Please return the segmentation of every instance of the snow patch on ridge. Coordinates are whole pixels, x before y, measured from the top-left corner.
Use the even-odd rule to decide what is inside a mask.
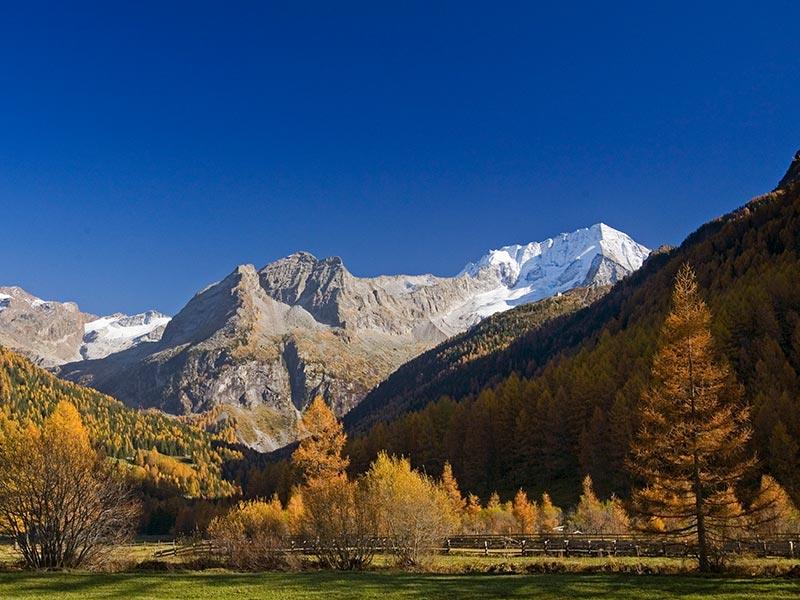
[[[83,342],[80,352],[85,359],[101,358],[128,348],[138,343],[158,341],[171,318],[161,313],[153,310],[130,316],[119,313],[99,318],[85,324]]]

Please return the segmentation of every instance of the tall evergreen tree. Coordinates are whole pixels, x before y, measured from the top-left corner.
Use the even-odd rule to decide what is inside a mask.
[[[751,433],[747,425],[748,413],[740,401],[741,391],[726,364],[717,358],[710,330],[710,311],[699,295],[695,272],[685,263],[678,271],[672,297],[672,308],[662,329],[660,342],[652,367],[653,384],[643,395],[640,429],[633,444],[629,468],[644,486],[634,492],[634,509],[650,523],[657,523],[665,533],[697,540],[700,571],[711,569],[710,554],[741,520],[735,496],[730,492],[755,462],[746,450]]]

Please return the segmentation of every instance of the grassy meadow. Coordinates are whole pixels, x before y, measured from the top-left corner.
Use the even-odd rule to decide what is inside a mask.
[[[355,573],[314,572],[241,574],[226,572],[86,574],[64,573],[0,573],[0,597],[18,600],[37,600],[41,598],[64,600],[86,600],[115,598],[138,599],[195,599],[212,600],[235,599],[295,600],[321,598],[332,600],[359,598],[388,600],[415,598],[483,599],[490,598],[526,598],[535,600],[608,598],[637,600],[656,599],[696,599],[743,600],[753,598],[796,599],[800,594],[800,581],[788,579],[703,578],[694,576],[635,576],[619,574],[589,575],[585,574],[495,575],[480,574],[466,575],[418,574],[381,571]]]
[[[494,555],[490,557],[462,555],[438,556],[424,573],[410,573],[394,570],[389,557],[377,557],[372,570],[355,573],[308,570],[293,572],[237,573],[221,569],[190,571],[180,558],[166,558],[150,564],[154,550],[172,547],[167,543],[147,543],[119,548],[118,557],[121,572],[105,573],[66,572],[26,572],[13,570],[14,555],[9,546],[0,544],[0,599],[19,600],[49,599],[82,600],[118,598],[133,599],[263,599],[268,600],[378,598],[385,600],[416,598],[434,599],[523,598],[547,600],[561,598],[576,600],[595,598],[644,599],[787,599],[800,597],[800,579],[781,576],[799,565],[797,561],[774,559],[742,559],[733,564],[730,576],[702,577],[693,573],[694,562],[674,559],[599,558],[543,558]],[[138,570],[143,562],[165,571]]]

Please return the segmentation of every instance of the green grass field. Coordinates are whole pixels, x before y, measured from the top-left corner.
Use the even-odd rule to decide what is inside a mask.
[[[347,573],[323,572],[240,574],[222,572],[183,573],[73,574],[64,573],[36,574],[16,572],[0,574],[0,598],[19,600],[49,599],[80,600],[122,598],[129,599],[266,599],[273,600],[317,599],[333,600],[357,598],[389,600],[411,598],[446,599],[526,598],[537,600],[568,598],[574,600],[595,598],[643,600],[648,599],[795,599],[800,597],[800,582],[788,579],[751,579],[705,578],[686,576],[643,576],[558,574],[536,575],[421,575],[385,572]]]
[[[10,570],[0,573],[0,599],[18,600],[49,599],[80,600],[129,598],[138,599],[265,599],[269,600],[371,598],[383,600],[415,598],[459,600],[463,598],[513,598],[582,600],[592,598],[615,599],[695,598],[714,599],[800,599],[800,579],[769,576],[788,572],[799,563],[783,559],[738,559],[730,576],[704,578],[693,574],[694,561],[660,558],[542,558],[495,555],[491,557],[452,555],[436,557],[427,574],[395,572],[390,557],[377,556],[373,570],[360,573],[340,573],[321,571],[278,573],[242,574],[223,570],[187,571],[179,558],[159,560],[163,567],[177,569],[169,572],[133,571],[104,574],[72,573],[33,573]],[[152,560],[154,550],[169,548],[171,544],[149,544],[120,547],[118,554],[123,569],[134,569],[137,563]],[[16,557],[9,547],[0,545],[0,567],[11,568]],[[485,574],[486,569],[517,574]],[[532,568],[536,574],[521,574]]]

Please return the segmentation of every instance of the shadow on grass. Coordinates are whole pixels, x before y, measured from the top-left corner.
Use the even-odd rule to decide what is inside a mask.
[[[399,598],[447,598],[452,600],[466,598],[528,598],[536,600],[563,598],[582,600],[597,598],[643,599],[656,598],[708,598],[732,600],[800,598],[800,582],[786,579],[737,579],[682,576],[643,576],[614,574],[592,575],[560,574],[530,575],[436,575],[380,572],[350,573],[318,572],[242,574],[223,572],[205,573],[132,573],[126,574],[8,573],[0,574],[0,598],[50,598],[84,600],[102,598],[130,598],[165,599],[201,598],[205,600],[232,598],[256,598],[290,600],[304,598],[323,598],[330,600],[345,598],[374,598],[384,600]]]

